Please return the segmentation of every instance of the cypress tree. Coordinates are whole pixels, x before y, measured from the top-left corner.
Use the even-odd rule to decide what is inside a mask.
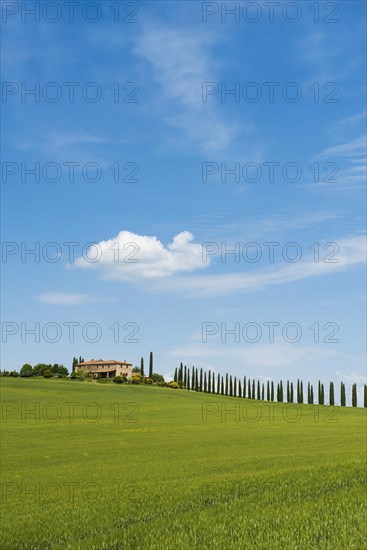
[[[243,385],[243,398],[246,398],[246,388],[247,390],[246,376],[244,376]]]
[[[346,398],[345,385],[342,381],[341,383],[340,392],[340,396],[341,406],[346,406]]]
[[[256,389],[255,384],[255,380],[253,380],[252,383],[252,399],[255,399],[256,397],[256,392],[255,394]]]
[[[152,378],[153,376],[153,352],[150,352],[149,369],[149,378]]]
[[[174,380],[177,384],[178,380],[178,371],[176,366],[174,376]]]
[[[234,380],[233,393],[234,397],[237,397],[237,379],[235,376]]]
[[[319,382],[319,403],[320,405],[324,405],[324,388],[323,384]]]
[[[286,389],[287,397],[287,403],[291,402],[290,401],[290,389],[289,382],[287,379],[287,391]]]
[[[220,375],[218,372],[217,379],[217,394],[220,394]]]
[[[319,379],[318,384],[318,402],[320,405],[322,400],[321,389],[321,383]]]
[[[208,376],[208,385],[207,392],[210,393],[211,393],[211,372],[209,369]]]
[[[238,382],[238,389],[239,397],[242,397],[242,387],[240,379]]]
[[[261,399],[260,390],[260,383],[258,379],[257,384],[257,399],[259,400]]]
[[[232,375],[230,375],[229,382],[229,394],[232,398],[233,394],[233,388],[232,379]]]
[[[199,390],[198,373],[197,367],[195,370],[195,391],[198,392]]]
[[[283,386],[282,381],[280,381],[279,386],[279,402],[283,402]]]
[[[192,369],[191,386],[192,390],[196,389],[195,388],[195,369],[193,365]]]
[[[355,382],[352,386],[352,407],[357,407],[357,386]]]
[[[311,393],[310,382],[308,382],[307,391],[307,403],[310,404],[311,404]]]
[[[190,370],[188,367],[187,372],[187,387],[186,385],[188,392],[190,389]]]
[[[249,377],[248,382],[248,399],[251,399],[251,382]]]
[[[274,383],[275,382],[271,381],[271,401],[274,401]]]
[[[75,367],[77,364],[77,358],[75,357],[73,357],[72,368],[72,372],[75,372]]]
[[[262,387],[261,396],[262,401],[266,400],[265,399],[265,392],[264,383],[262,383]]]
[[[203,371],[201,367],[200,372],[200,378],[199,387],[199,391],[202,392],[203,388]]]
[[[143,378],[145,376],[144,369],[144,361],[143,357],[141,357],[140,368],[140,373]]]
[[[364,384],[364,407],[367,408],[367,384]]]
[[[187,372],[188,370],[186,365],[185,364],[184,371],[184,387],[187,387]]]
[[[310,393],[310,404],[313,404],[314,402],[314,394],[313,387],[311,384]]]
[[[204,385],[203,389],[206,394],[207,392],[207,374],[205,370],[204,375]]]
[[[215,391],[215,375],[213,371],[212,376],[212,392],[214,395]]]
[[[294,401],[294,391],[293,382],[291,382],[290,387],[290,402],[293,403]]]
[[[228,373],[226,373],[225,386],[225,395],[228,396],[229,387],[228,380]]]
[[[329,405],[334,406],[335,402],[334,390],[334,386],[333,382],[330,382],[329,389]]]
[[[225,393],[224,382],[223,375],[221,378],[221,395],[224,395]]]
[[[303,383],[301,380],[300,385],[300,404],[303,404],[304,401],[303,396]]]
[[[270,383],[268,379],[267,384],[267,401],[270,401]]]
[[[178,382],[181,382],[182,384],[183,378],[183,365],[181,361],[178,373]]]

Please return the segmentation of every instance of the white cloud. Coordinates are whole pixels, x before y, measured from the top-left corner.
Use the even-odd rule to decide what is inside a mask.
[[[151,279],[165,277],[178,273],[188,272],[208,266],[208,263],[204,264],[202,260],[202,246],[192,242],[194,238],[190,232],[184,231],[176,235],[166,248],[156,236],[146,236],[138,235],[128,231],[121,231],[115,238],[100,242],[89,249],[84,257],[77,258],[74,265],[78,267],[102,270],[105,278],[112,280],[134,280],[142,278]],[[89,261],[95,259],[97,261]]]
[[[44,293],[38,296],[37,299],[40,302],[53,305],[79,305],[89,303],[105,301],[105,300],[98,297],[89,295],[76,293],[56,292],[52,292],[48,293]]]
[[[175,236],[170,244],[166,247],[154,236],[141,236],[128,231],[122,231],[114,238],[100,242],[90,248],[85,256],[77,259],[74,265],[78,268],[101,270],[104,279],[138,282],[142,280],[150,281],[150,286],[144,285],[144,289],[165,292],[184,292],[189,295],[208,297],[229,295],[244,292],[253,292],[274,285],[283,284],[323,275],[331,275],[338,272],[366,264],[366,239],[363,234],[336,241],[339,249],[334,249],[334,256],[325,261],[315,262],[312,254],[300,260],[296,263],[274,264],[274,267],[255,270],[248,273],[244,272],[227,273],[223,274],[187,275],[182,274],[209,267],[211,261],[203,262],[202,245],[192,242],[194,238],[190,232],[184,231]]]

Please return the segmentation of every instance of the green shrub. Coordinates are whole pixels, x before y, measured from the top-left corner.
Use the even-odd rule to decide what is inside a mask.
[[[172,381],[168,383],[168,387],[175,389],[179,389],[179,386],[177,382],[173,381]]]
[[[51,378],[53,375],[50,369],[45,369],[43,372],[43,377],[46,378]]]
[[[113,380],[114,383],[120,384],[124,382],[123,378],[121,377],[123,376],[116,376]]]
[[[164,378],[161,374],[157,373],[153,373],[151,377],[155,383],[160,382],[165,382]]]
[[[78,370],[77,368],[76,376],[78,380],[85,380],[87,378],[88,374],[88,372],[83,368],[79,368]]]
[[[142,377],[139,375],[136,375],[132,376],[131,382],[134,384],[140,384],[142,381]]]

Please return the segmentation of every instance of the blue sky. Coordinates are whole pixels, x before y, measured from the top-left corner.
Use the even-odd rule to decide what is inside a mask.
[[[362,384],[365,379],[364,335],[365,331],[365,80],[364,76],[365,8],[364,2],[335,2],[339,12],[334,16],[324,2],[319,2],[320,22],[315,22],[314,2],[299,2],[300,19],[292,24],[279,8],[270,23],[266,5],[260,2],[259,20],[251,24],[242,13],[238,23],[230,15],[222,23],[219,3],[183,2],[136,2],[129,8],[120,2],[121,22],[113,22],[112,2],[99,2],[100,20],[94,23],[82,18],[87,2],[79,2],[73,23],[64,9],[58,22],[50,23],[54,13],[40,14],[40,22],[22,12],[20,3],[6,3],[3,13],[3,134],[8,138],[3,153],[2,193],[3,277],[3,339],[2,368],[19,369],[23,363],[58,362],[70,367],[72,357],[126,359],[136,364],[152,350],[155,356],[155,370],[169,376],[181,360],[185,364],[264,379],[342,380]],[[262,333],[256,343],[242,334],[249,322]],[[39,342],[24,331],[37,323],[40,328]],[[203,342],[203,323],[211,323],[213,333]],[[302,334],[296,343],[292,327],[283,329],[289,323],[296,323]],[[23,250],[40,246],[40,261]],[[338,326],[337,342],[322,341]],[[91,343],[95,333],[91,324],[99,323],[100,341]],[[222,333],[239,326],[240,339]],[[276,322],[274,342],[269,337],[268,323]],[[74,343],[69,341],[69,325],[76,322]],[[28,172],[39,162],[39,182]],[[39,85],[39,97],[24,92]],[[276,243],[272,262],[267,243]],[[320,342],[315,342],[315,326],[319,327]],[[219,12],[202,18],[214,6]],[[269,176],[269,162],[274,168],[273,182]],[[239,257],[224,251],[237,248]],[[86,17],[94,18],[92,6]],[[69,255],[73,241],[75,257]],[[102,256],[93,263],[94,252]],[[237,95],[224,93],[237,88]],[[118,323],[121,335],[114,337]]]

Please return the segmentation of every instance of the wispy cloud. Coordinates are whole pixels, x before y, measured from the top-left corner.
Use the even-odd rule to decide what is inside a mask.
[[[330,161],[330,166],[325,165],[328,169],[332,169],[332,162],[337,168],[337,172],[329,179],[333,180],[337,178],[337,182],[331,181],[326,181],[316,184],[311,184],[310,187],[315,187],[320,188],[320,186],[326,187],[335,191],[355,190],[356,189],[365,189],[366,173],[366,155],[367,137],[365,133],[358,137],[340,144],[329,147],[325,149],[314,158],[317,160]]]
[[[185,28],[173,28],[161,24],[145,25],[134,49],[135,54],[144,59],[152,67],[154,80],[158,83],[164,102],[162,109],[163,116],[167,123],[173,126],[204,151],[215,151],[226,150],[231,144],[239,129],[236,124],[222,117],[216,108],[202,102],[202,82],[217,81],[211,50],[214,40],[203,32],[196,31]]]
[[[179,289],[186,292],[193,297],[198,296],[209,297],[229,295],[239,293],[253,292],[276,285],[291,283],[313,277],[325,275],[331,275],[340,271],[351,269],[366,263],[366,241],[364,236],[358,236],[338,241],[339,249],[336,263],[315,262],[311,256],[294,264],[287,264],[286,266],[260,270],[250,273],[232,273],[220,275],[209,275],[175,278],[166,282],[165,289],[175,291]]]
[[[109,301],[111,300],[103,298],[96,296],[76,293],[58,292],[52,292],[48,293],[44,293],[38,296],[37,299],[40,302],[52,305],[64,305],[68,306],[73,305],[80,305],[84,304],[102,302]]]
[[[71,151],[75,152],[77,146],[106,144],[112,140],[100,135],[99,135],[83,130],[79,130],[74,132],[51,131],[32,138],[18,138],[12,142],[15,147],[20,150],[34,150],[34,149],[53,154],[57,153],[59,156],[65,154],[70,155]]]
[[[359,375],[354,372],[347,374],[340,372],[342,371],[337,371],[336,375],[339,380],[345,382],[343,383],[350,384],[350,385],[355,383],[358,385],[362,385],[367,383],[367,379],[366,375]]]
[[[345,143],[324,149],[321,153],[317,155],[317,158],[337,158],[341,157],[344,158],[365,156],[366,152],[366,135],[362,135],[354,139]]]
[[[207,369],[217,371],[219,365],[231,365],[231,373],[235,364],[238,373],[254,376],[266,376],[270,372],[274,373],[274,377],[295,376],[295,372],[306,365],[324,361],[339,356],[339,352],[333,348],[310,345],[293,345],[283,342],[275,342],[252,346],[240,344],[236,346],[226,345],[214,345],[199,343],[192,343],[174,348],[166,352],[167,356],[177,363],[183,361],[189,366],[193,365]],[[218,370],[223,374],[227,371],[227,367]]]
[[[337,123],[341,124],[345,124],[352,125],[366,120],[367,114],[367,110],[365,110],[355,115],[350,116],[342,119]]]

